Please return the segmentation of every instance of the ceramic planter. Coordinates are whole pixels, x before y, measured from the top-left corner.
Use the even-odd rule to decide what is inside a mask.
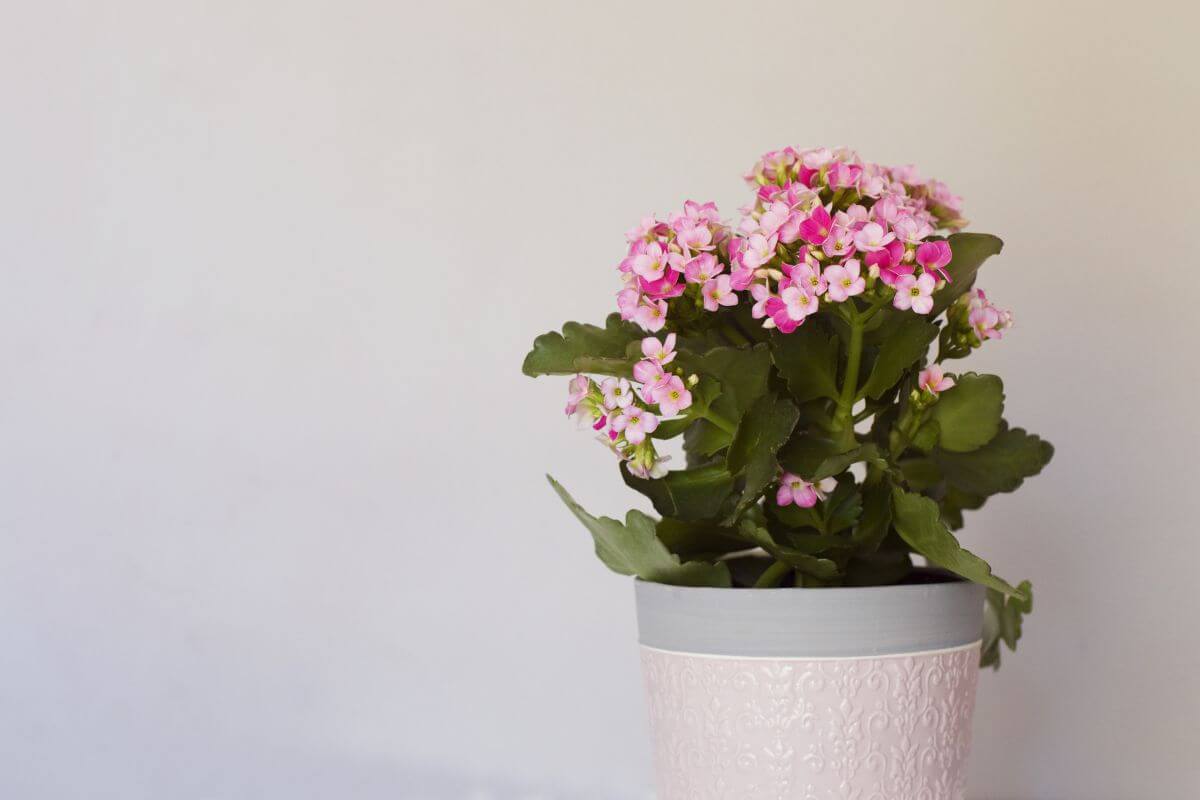
[[[963,797],[983,619],[984,589],[974,584],[950,580],[934,583],[880,587],[804,589],[722,589],[677,587],[638,581],[636,587],[639,630],[654,749],[658,800],[753,800],[957,800]]]

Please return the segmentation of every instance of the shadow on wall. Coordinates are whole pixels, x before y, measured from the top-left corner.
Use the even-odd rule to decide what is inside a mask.
[[[403,787],[398,796],[393,786],[388,794],[386,787],[378,787],[385,793],[356,795],[357,800],[367,800],[375,798],[394,800],[654,800],[654,793],[649,790],[642,792],[615,792],[610,789],[554,789],[544,786],[522,786],[504,781],[495,781],[484,777],[465,778],[449,770],[439,770],[409,765],[401,768]]]

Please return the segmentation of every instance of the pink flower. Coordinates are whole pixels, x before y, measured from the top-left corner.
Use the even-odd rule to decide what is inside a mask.
[[[712,233],[707,225],[699,225],[695,225],[677,231],[677,242],[685,251],[694,252],[712,250]]]
[[[801,324],[808,315],[816,312],[819,307],[819,302],[816,297],[811,295],[801,287],[791,285],[783,289],[779,298],[767,298],[765,308],[770,315],[773,323],[782,333],[791,333]]]
[[[989,302],[984,291],[976,289],[967,295],[969,312],[968,321],[981,341],[994,338],[999,339],[1003,337],[1003,332],[1012,326],[1012,313]]]
[[[567,416],[574,415],[578,410],[580,404],[590,391],[591,385],[590,379],[583,375],[578,374],[569,382],[568,389],[568,400],[565,411]]]
[[[794,504],[802,508],[810,508],[816,505],[818,501],[826,499],[828,493],[836,487],[836,481],[831,478],[827,478],[816,484],[811,483],[793,474],[785,472],[780,479],[780,485],[776,495],[777,506],[785,506]]]
[[[647,216],[642,218],[641,222],[626,232],[626,238],[630,243],[647,239],[658,233],[661,223],[652,216]]]
[[[604,406],[610,410],[629,407],[633,400],[633,394],[629,381],[623,378],[607,378],[600,385]]]
[[[799,286],[815,298],[825,293],[827,284],[819,271],[805,261],[790,267],[785,266],[784,271],[795,285]]]
[[[617,298],[617,303],[621,318],[626,321],[634,319],[640,299],[640,293],[637,289],[631,288],[626,288],[618,293]]]
[[[737,305],[738,299],[730,285],[730,276],[722,275],[714,279],[711,279],[704,284],[702,292],[704,308],[709,311],[717,311],[720,306],[730,306]]]
[[[792,213],[790,209],[784,202],[773,202],[762,214],[758,220],[758,229],[763,235],[768,236],[776,234],[783,225],[787,222]]]
[[[835,225],[851,229],[852,231],[856,231],[860,229],[869,221],[870,212],[862,204],[855,204],[850,206],[844,211],[840,211],[835,214],[834,219]]]
[[[685,279],[690,283],[703,284],[723,271],[724,267],[712,253],[701,253],[686,264],[684,271]]]
[[[789,244],[797,241],[800,237],[800,228],[804,220],[803,214],[796,212],[791,212],[778,229],[777,234],[779,241],[785,244]]]
[[[827,175],[829,186],[835,189],[855,187],[858,183],[863,171],[860,166],[839,162],[829,169]]]
[[[629,263],[631,271],[648,280],[653,281],[662,278],[668,263],[668,255],[660,243],[656,241],[636,244],[637,252],[631,256]]]
[[[658,456],[652,447],[640,447],[635,449],[633,455],[625,462],[627,470],[636,477],[644,479],[655,479],[663,477],[668,471],[664,463],[670,460],[670,456]]]
[[[732,271],[730,277],[730,285],[733,290],[738,291],[744,290],[750,286],[755,276],[755,270],[743,267]]]
[[[699,222],[710,223],[716,224],[720,222],[720,215],[714,202],[708,202],[701,204],[691,200],[687,200],[684,206],[684,212],[686,216]]]
[[[911,310],[919,314],[927,314],[932,310],[933,304],[931,295],[937,283],[931,274],[926,273],[916,277],[910,274],[901,276],[895,283],[896,294],[893,300],[893,307],[902,310]]]
[[[956,215],[961,212],[961,208],[962,198],[952,193],[946,184],[937,180],[931,180],[928,184],[931,195],[935,205],[943,207],[946,211]]]
[[[756,269],[769,262],[775,256],[776,239],[756,233],[747,238],[739,253],[741,263],[744,268],[751,269]]]
[[[652,401],[658,404],[661,413],[665,416],[673,416],[692,405],[692,396],[679,376],[672,375],[655,384],[651,391]]]
[[[830,235],[822,247],[825,254],[829,256],[844,256],[853,252],[855,231],[848,227],[835,223]]]
[[[650,391],[650,389],[666,377],[665,372],[662,366],[657,360],[648,358],[638,361],[633,368],[633,373],[634,379],[646,387],[645,391]]]
[[[952,258],[952,252],[949,243],[943,240],[921,243],[916,250],[916,261],[927,271],[938,273],[944,279],[949,281],[950,279],[944,268],[949,264]]]
[[[676,341],[676,333],[669,333],[664,342],[660,342],[656,337],[644,337],[641,343],[641,349],[644,356],[659,364],[666,364],[674,360],[676,353],[674,349]]]
[[[858,259],[849,259],[841,265],[831,265],[824,270],[824,278],[828,286],[827,296],[835,302],[843,302],[849,297],[862,294],[865,289],[865,280],[860,275],[860,265]]]
[[[667,304],[665,300],[647,301],[638,306],[634,316],[635,321],[646,330],[653,332],[660,331],[665,324],[667,311]]]
[[[756,301],[751,310],[752,318],[757,319],[762,319],[768,315],[766,308],[767,302],[774,296],[766,285],[759,283],[754,283],[749,287],[752,298]]]
[[[814,170],[818,170],[823,166],[833,160],[834,156],[833,152],[830,148],[822,147],[809,149],[802,152],[802,160],[805,166]]]
[[[881,250],[866,253],[864,260],[868,267],[876,267],[880,277],[886,285],[893,286],[900,276],[913,273],[914,269],[913,265],[903,261],[905,249],[901,242],[894,240]]]
[[[872,252],[881,250],[895,239],[895,234],[888,232],[876,222],[870,222],[855,234],[854,242],[856,247],[860,250]]]
[[[653,299],[666,299],[678,296],[687,288],[679,283],[680,273],[674,269],[668,268],[659,280],[651,281],[644,278],[637,278],[643,293]]]
[[[655,415],[636,406],[631,406],[618,413],[612,420],[611,424],[613,430],[624,434],[625,440],[632,444],[639,444],[646,439],[647,435],[658,428],[658,419]]]
[[[809,217],[799,224],[799,234],[803,239],[811,244],[817,245],[822,244],[828,239],[832,229],[832,220],[827,210],[822,205],[818,205],[813,210]]]
[[[882,194],[885,188],[885,180],[877,165],[869,165],[864,170],[864,175],[860,178],[858,190],[860,194],[866,197],[877,197]]]
[[[916,185],[923,182],[915,165],[909,164],[893,167],[891,168],[892,176],[894,180],[910,185]]]
[[[903,216],[894,223],[892,227],[897,238],[908,244],[917,244],[927,237],[933,234],[933,229],[928,223],[913,216]]]
[[[873,205],[870,213],[875,220],[885,224],[889,224],[895,221],[900,216],[900,208],[898,198],[893,194],[888,194],[883,196]]]
[[[955,380],[945,375],[942,369],[939,365],[934,364],[919,373],[919,377],[918,384],[920,388],[930,393],[935,395],[953,387],[955,384]]]

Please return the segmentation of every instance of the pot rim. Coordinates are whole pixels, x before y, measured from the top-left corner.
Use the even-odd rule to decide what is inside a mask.
[[[966,579],[945,569],[934,567],[914,567],[912,573],[944,578],[943,580],[931,580],[926,582],[857,586],[800,587],[793,586],[756,588],[752,587],[730,587],[694,586],[667,584],[656,581],[650,581],[634,575],[635,583],[665,586],[679,590],[726,593],[732,591],[777,592],[844,592],[851,591],[856,592],[876,590],[887,591],[964,583],[972,583]]]
[[[979,642],[983,624],[985,587],[955,577],[950,581],[883,586],[757,589],[742,591],[713,587],[683,587],[638,580],[634,581],[640,644],[656,649],[698,655],[789,658],[848,658],[907,654],[959,648]]]

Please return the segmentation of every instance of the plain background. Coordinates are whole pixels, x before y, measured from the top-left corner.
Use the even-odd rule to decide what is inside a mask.
[[[980,284],[1017,315],[1017,329],[973,358],[972,367],[1005,376],[1009,418],[1052,439],[1059,451],[1045,474],[970,517],[966,541],[1012,580],[1033,579],[1037,603],[1018,653],[982,680],[972,769],[974,798],[1193,798],[1200,792],[1200,652],[1197,589],[1196,197],[1199,64],[1194,4],[914,3],[170,3],[120,1],[8,3],[0,39],[0,376],[0,797],[25,799],[647,798],[650,776],[629,582],[607,573],[541,476],[549,469],[595,513],[621,514],[632,502],[607,454],[561,416],[566,381],[520,377],[519,363],[532,337],[569,319],[599,321],[613,308],[624,230],[645,214],[713,198],[730,219],[748,195],[739,177],[762,151],[786,145],[849,144],[874,161],[916,164],[963,194],[973,227],[1007,239]]]

